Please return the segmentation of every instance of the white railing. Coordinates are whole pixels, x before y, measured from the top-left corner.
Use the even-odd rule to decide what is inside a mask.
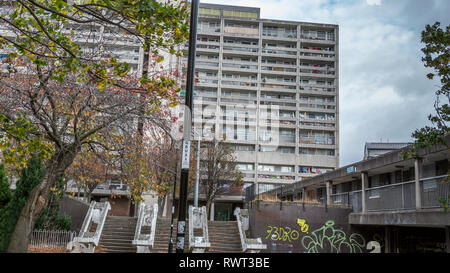
[[[72,252],[93,253],[95,249],[98,244],[108,212],[111,208],[109,202],[98,203],[92,200],[88,211],[83,222],[83,224],[79,234],[74,240],[67,245],[67,249],[68,249]],[[94,229],[96,231],[90,231]]]
[[[242,251],[245,253],[258,253],[262,251],[263,250],[267,249],[267,245],[266,244],[262,244],[261,238],[257,238],[253,239],[247,238],[246,232],[249,228],[249,219],[248,210],[246,209],[241,210],[238,206],[234,211],[234,215],[236,216],[241,241]]]
[[[150,205],[145,205],[144,203],[140,203],[139,207],[138,218],[135,233],[134,239],[132,242],[132,244],[137,246],[137,253],[150,253],[150,252],[154,245],[154,241],[156,228],[156,223],[158,212],[158,204]],[[147,228],[151,229],[143,231],[143,228]]]
[[[31,237],[29,246],[35,248],[47,248],[64,247],[76,237],[76,232],[74,231],[47,230],[33,230]]]
[[[193,253],[203,253],[209,249],[211,245],[209,241],[208,230],[207,218],[206,207],[204,206],[199,208],[197,207],[189,206],[189,212],[188,210],[189,220],[189,251]],[[194,231],[200,229],[202,232],[202,236],[195,236]]]

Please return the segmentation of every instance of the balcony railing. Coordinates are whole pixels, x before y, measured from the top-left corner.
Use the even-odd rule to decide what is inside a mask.
[[[440,176],[428,178],[421,179],[421,194],[422,208],[436,208],[441,207],[443,203],[449,204],[450,198],[450,189],[448,177],[447,175],[443,175],[445,176]]]
[[[367,211],[375,211],[394,210],[415,209],[415,185],[414,181],[409,181],[411,182],[407,182],[390,185],[375,187],[366,190],[366,203]]]
[[[334,145],[335,143],[335,139],[332,137],[300,137],[300,143],[308,144],[312,144],[329,145]]]
[[[366,189],[366,211],[371,212],[403,210],[412,210],[416,209],[416,200],[415,181],[410,181],[399,183],[374,187]],[[450,186],[447,175],[425,178],[420,179],[421,209],[440,208],[444,203],[448,204],[450,197]],[[361,212],[362,204],[362,190],[335,194],[331,194],[331,200],[332,204],[352,205],[354,212]]]
[[[362,209],[362,191],[360,190],[356,190],[358,191],[354,191],[343,193],[333,194],[329,197],[331,197],[331,204],[338,205],[350,206],[352,207],[354,212],[360,212]]]

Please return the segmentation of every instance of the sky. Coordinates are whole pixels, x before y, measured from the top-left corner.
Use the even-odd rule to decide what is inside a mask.
[[[421,48],[425,45],[421,44],[421,33],[427,24],[431,25],[438,20],[442,26],[450,25],[450,1],[446,0],[278,0],[249,1],[237,0],[220,1],[212,0],[201,0],[200,3],[208,3],[255,7],[261,8],[261,18],[335,24],[339,24],[339,108],[340,116],[339,121],[340,167],[362,160],[365,142],[413,142],[411,135],[416,129],[429,125],[428,115],[434,112],[435,91],[438,89],[439,81],[426,79],[426,74],[432,71],[423,65]]]

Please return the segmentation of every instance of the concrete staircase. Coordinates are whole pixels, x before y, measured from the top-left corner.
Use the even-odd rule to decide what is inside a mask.
[[[116,253],[136,253],[136,247],[132,245],[132,241],[134,238],[135,231],[137,222],[137,218],[122,216],[108,216],[106,219],[100,239],[99,243],[99,247],[97,247],[95,252]]]
[[[238,253],[242,252],[241,244],[237,222],[235,221],[208,221],[209,240],[211,244],[211,249],[210,247],[209,252],[218,253]]]
[[[137,222],[137,218],[120,216],[107,216],[98,247],[96,248],[96,252],[113,253],[136,253],[136,247],[132,245]],[[241,245],[237,223],[236,221],[208,221],[208,226],[209,238],[211,245],[209,252],[226,253],[236,253],[241,252]],[[152,253],[168,253],[168,244],[170,236],[170,218],[157,218],[154,247]],[[177,220],[174,218],[174,226],[172,236],[174,242],[173,251],[175,252],[176,246]],[[185,251],[189,246],[188,221],[186,221]]]
[[[168,253],[168,249],[170,236],[170,230],[171,218],[157,218],[154,247],[152,252],[157,253]],[[172,235],[173,243],[173,252],[175,252],[176,248],[177,224],[177,219],[174,219]],[[185,245],[184,247],[186,251],[189,246],[189,232],[188,234],[189,223],[190,222],[186,221],[186,228]]]
[[[211,245],[211,247],[208,252],[217,253],[238,253],[242,251],[237,222],[235,221],[208,221],[208,226],[209,238]],[[170,218],[159,218],[156,225],[155,243],[153,252],[162,253],[168,253],[168,245],[170,233]],[[174,226],[172,236],[174,242],[173,251],[175,251],[176,247],[177,220],[174,218]],[[186,226],[185,249],[186,251],[189,246],[188,221],[186,221],[187,226]]]

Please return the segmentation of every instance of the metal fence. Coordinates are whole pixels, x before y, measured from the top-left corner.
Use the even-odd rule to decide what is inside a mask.
[[[331,195],[331,204],[338,205],[343,205],[352,207],[354,212],[360,212],[362,209],[362,193],[361,189],[356,191],[334,194]]]
[[[444,203],[448,204],[449,200],[450,190],[450,185],[448,175],[440,176],[422,179],[420,180],[421,184],[422,204],[422,208],[436,208],[441,207]]]
[[[77,236],[75,231],[68,231],[46,230],[34,230],[31,235],[31,238],[29,246],[34,247],[45,248],[60,247],[64,247]]]
[[[274,201],[280,201],[280,197],[283,192],[283,187],[284,189],[285,185],[275,184],[257,183],[259,184],[254,184],[250,186],[245,189],[245,202],[250,202],[255,200]]]
[[[415,181],[410,181],[408,182],[400,183],[382,186],[374,187],[370,188],[366,190],[366,205],[367,211],[375,211],[396,210],[415,209]]]

